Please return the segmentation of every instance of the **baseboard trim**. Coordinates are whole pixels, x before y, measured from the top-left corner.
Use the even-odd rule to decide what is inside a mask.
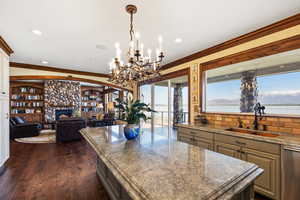
[[[6,169],[6,167],[4,163],[0,168],[0,176],[2,176],[2,173],[3,175]]]

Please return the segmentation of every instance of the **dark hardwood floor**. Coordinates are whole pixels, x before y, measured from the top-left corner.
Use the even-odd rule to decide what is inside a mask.
[[[110,200],[95,172],[96,162],[96,155],[85,141],[60,144],[26,144],[11,142],[11,157],[7,163],[5,172],[0,178],[0,200]],[[256,200],[266,200],[265,198],[257,196]]]
[[[63,144],[26,144],[11,142],[11,157],[7,163],[5,172],[0,178],[0,200],[74,200],[109,200],[108,196],[95,173],[95,167],[96,155],[88,145],[83,141],[81,142],[74,142]]]

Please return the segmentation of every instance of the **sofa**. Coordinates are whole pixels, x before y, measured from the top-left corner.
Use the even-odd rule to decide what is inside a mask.
[[[82,139],[82,137],[79,131],[79,130],[86,127],[86,122],[84,119],[80,118],[66,118],[64,119],[59,119],[56,124],[56,142],[67,142],[71,141],[80,140]]]
[[[38,136],[40,131],[42,127],[41,124],[37,123],[29,123],[21,117],[11,117],[10,120],[10,139],[21,138]]]
[[[87,122],[87,126],[92,127],[99,127],[110,126],[115,125],[115,121],[117,120],[111,119],[104,119],[100,120],[94,119],[89,119]]]

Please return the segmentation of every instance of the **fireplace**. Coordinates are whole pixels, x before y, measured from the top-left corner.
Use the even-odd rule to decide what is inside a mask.
[[[61,115],[65,115],[69,117],[72,117],[73,111],[73,109],[63,109],[61,110],[55,110],[55,117],[56,121],[59,120]]]

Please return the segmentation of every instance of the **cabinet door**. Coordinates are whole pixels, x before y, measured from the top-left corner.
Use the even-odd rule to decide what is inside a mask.
[[[240,159],[241,157],[239,150],[240,152],[240,147],[235,145],[222,143],[220,142],[215,142],[215,151],[219,153],[220,153],[233,157]]]
[[[0,49],[0,96],[4,95],[3,94],[3,81],[4,83],[3,78],[4,77],[3,73],[4,69],[3,71],[3,62],[4,64],[3,60],[5,59],[3,59],[4,55],[3,57],[4,54],[1,48]]]
[[[213,150],[213,141],[211,140],[212,141],[204,139],[200,139],[196,138],[195,141],[195,145],[200,147],[203,148],[211,150]]]
[[[9,100],[6,98],[1,97],[0,100],[0,113],[1,117],[0,126],[1,128],[0,133],[1,147],[0,145],[1,153],[1,164],[3,164],[9,157]]]
[[[2,59],[2,71],[1,75],[2,87],[2,94],[8,96],[9,94],[9,57],[5,54],[3,54]]]
[[[178,141],[184,142],[189,144],[193,144],[194,146],[194,136],[185,132],[181,131],[178,131],[178,138],[177,136]]]
[[[242,150],[246,153],[242,154],[243,159],[249,162],[254,163],[264,170],[263,174],[255,181],[255,191],[262,194],[267,196],[273,199],[281,199],[279,198],[280,192],[280,157],[276,155],[271,154],[257,151],[250,149],[246,148]]]

